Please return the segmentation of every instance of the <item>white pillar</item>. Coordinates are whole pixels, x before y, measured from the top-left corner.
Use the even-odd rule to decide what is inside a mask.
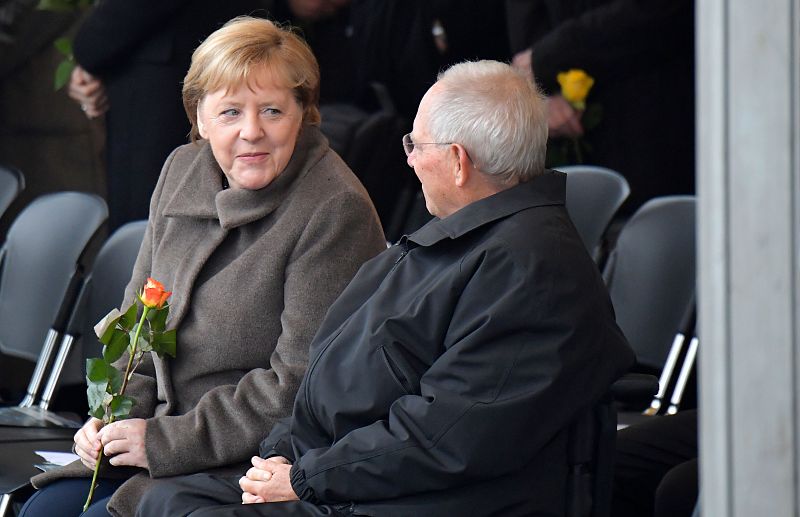
[[[800,516],[800,274],[800,2],[796,0],[697,0],[697,86],[699,230],[700,422],[702,512],[705,517]]]

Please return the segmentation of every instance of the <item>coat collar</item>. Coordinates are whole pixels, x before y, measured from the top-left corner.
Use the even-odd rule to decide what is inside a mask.
[[[520,184],[470,204],[444,219],[435,219],[407,237],[407,240],[422,246],[430,246],[446,238],[455,239],[477,228],[528,208],[565,204],[566,186],[566,175],[557,171],[546,170],[542,175],[537,176],[528,182]]]
[[[222,228],[231,229],[261,219],[275,210],[287,196],[295,182],[306,174],[322,157],[328,149],[327,141],[317,127],[304,125],[301,129],[292,157],[283,172],[267,186],[260,190],[223,189],[223,174],[213,155],[210,144],[206,141],[202,142],[200,149],[165,206],[163,215],[167,217],[186,217],[206,219],[218,219]]]

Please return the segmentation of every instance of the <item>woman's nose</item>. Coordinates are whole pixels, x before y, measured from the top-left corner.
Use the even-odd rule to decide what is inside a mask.
[[[254,141],[259,139],[264,136],[264,133],[261,121],[257,115],[248,115],[243,118],[242,126],[240,130],[240,138],[247,141]]]

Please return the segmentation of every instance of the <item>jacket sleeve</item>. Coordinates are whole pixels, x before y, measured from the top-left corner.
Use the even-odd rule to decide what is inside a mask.
[[[145,41],[154,33],[173,22],[176,13],[190,2],[183,0],[160,0],[156,2],[132,2],[128,0],[104,0],[97,5],[80,27],[74,41],[74,52],[77,62],[88,71],[95,73],[114,66],[118,66],[126,61],[134,49]]]
[[[556,76],[558,72],[574,68],[584,68],[590,75],[610,77],[613,73],[626,67],[640,66],[644,63],[657,63],[674,55],[675,45],[686,46],[684,41],[692,32],[692,0],[614,0],[588,10],[575,17],[567,19],[536,40],[532,41],[532,68],[537,81],[548,91],[553,91],[557,88]]]
[[[147,453],[151,477],[158,477],[183,474],[245,461],[256,452],[258,444],[278,420],[289,415],[298,387],[307,367],[308,347],[328,308],[364,262],[386,247],[382,232],[373,207],[363,193],[347,192],[330,198],[313,210],[301,236],[296,244],[285,273],[284,308],[281,314],[281,332],[268,366],[248,371],[236,385],[217,386],[205,393],[194,408],[179,416],[159,416],[149,419],[147,427]]]
[[[474,271],[454,309],[443,353],[420,378],[420,393],[400,397],[391,405],[388,418],[351,431],[329,447],[310,450],[295,462],[290,475],[293,488],[301,499],[316,502],[380,500],[442,489],[520,470],[561,430],[579,409],[600,397],[630,358],[629,352],[604,342],[605,325],[617,326],[596,313],[598,297],[591,289],[575,292],[575,285],[561,285],[552,272],[532,273],[499,249]]]

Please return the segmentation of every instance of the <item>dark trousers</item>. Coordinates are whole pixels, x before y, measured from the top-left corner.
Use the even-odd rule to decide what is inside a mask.
[[[671,416],[656,417],[618,432],[612,511],[613,517],[691,517],[698,496],[697,443],[697,410],[687,410]]]
[[[35,492],[25,504],[20,512],[19,517],[51,517],[55,516],[72,517],[76,516],[89,517],[109,517],[110,515],[106,508],[109,499],[124,480],[100,479],[94,493],[92,505],[84,513],[82,509],[89,491],[90,479],[82,478],[78,479],[63,479],[55,482]]]
[[[336,516],[351,515],[347,512],[348,504],[337,507],[313,504],[301,501],[257,504],[241,504],[242,491],[238,484],[239,477],[220,477],[207,474],[197,474],[160,480],[145,494],[137,509],[137,517],[173,517],[184,516],[201,517],[222,516],[231,517],[246,516],[299,517]]]

